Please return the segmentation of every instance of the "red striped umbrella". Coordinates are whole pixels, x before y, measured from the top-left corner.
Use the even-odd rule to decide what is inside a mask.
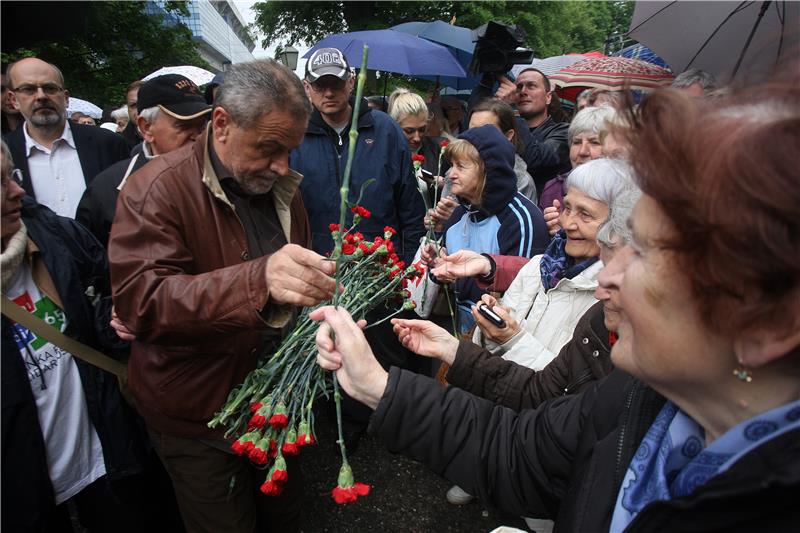
[[[613,90],[620,90],[624,88],[647,91],[670,85],[674,75],[668,70],[644,61],[622,57],[599,57],[583,59],[549,76],[551,81],[560,87],[589,87]]]

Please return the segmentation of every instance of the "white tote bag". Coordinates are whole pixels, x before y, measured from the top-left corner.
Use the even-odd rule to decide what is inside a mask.
[[[421,254],[422,250],[428,243],[427,237],[422,237],[418,248],[414,257],[413,264],[418,264],[423,272],[422,275],[413,280],[409,280],[406,288],[410,293],[410,298],[415,304],[415,312],[422,318],[428,318],[431,314],[439,292],[439,285],[430,280],[428,273],[428,267],[421,263]]]

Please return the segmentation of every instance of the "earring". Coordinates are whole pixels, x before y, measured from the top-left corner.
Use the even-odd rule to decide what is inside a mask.
[[[733,375],[740,381],[748,383],[752,382],[752,376],[749,369],[740,361],[739,363],[741,366],[733,369]]]

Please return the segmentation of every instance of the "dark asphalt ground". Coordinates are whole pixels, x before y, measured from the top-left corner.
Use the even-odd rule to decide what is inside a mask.
[[[306,487],[304,509],[303,531],[310,533],[323,532],[488,532],[503,524],[526,530],[524,522],[518,517],[506,515],[489,509],[478,501],[462,506],[453,506],[446,501],[445,494],[451,484],[422,465],[403,456],[391,454],[374,438],[365,435],[361,440],[356,454],[349,458],[356,480],[372,486],[372,493],[352,504],[339,506],[331,498],[331,489],[335,486],[341,462],[335,443],[337,437],[335,417],[322,405],[317,409],[316,430],[319,445],[303,448],[300,463]]]

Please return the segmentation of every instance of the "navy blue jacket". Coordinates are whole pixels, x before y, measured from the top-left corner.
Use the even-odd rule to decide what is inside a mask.
[[[111,306],[110,294],[107,264],[104,249],[89,232],[73,220],[55,215],[51,210],[26,197],[23,202],[22,217],[30,238],[37,245],[63,305],[68,321],[66,334],[107,354],[122,353],[128,344],[118,339],[108,324]],[[35,402],[22,357],[14,340],[10,320],[2,316],[2,366],[0,370],[2,403],[2,529],[10,531],[37,530],[54,504],[53,491],[49,476],[45,453],[45,446],[39,423]],[[141,471],[146,451],[146,437],[139,427],[135,415],[121,397],[116,377],[75,357],[75,361],[80,375],[90,417],[101,441],[108,478],[118,478]],[[87,290],[97,295],[96,300],[86,295]]]
[[[530,257],[543,253],[550,239],[542,213],[528,198],[518,192],[516,175],[514,171],[515,152],[513,146],[494,125],[487,125],[468,130],[459,136],[476,147],[485,166],[486,177],[482,200],[480,206],[473,206],[459,197],[460,204],[453,213],[447,224],[445,243],[449,254],[462,249],[467,249],[480,253]],[[469,313],[469,306],[475,303],[484,291],[478,288],[473,278],[462,278],[456,281],[457,302],[461,311],[462,325],[469,327],[472,323]]]
[[[424,231],[423,220],[425,208],[413,174],[408,144],[399,126],[386,113],[369,109],[363,100],[358,120],[358,139],[350,178],[349,197],[351,203],[356,203],[363,184],[374,179],[365,189],[359,204],[371,211],[372,217],[362,221],[357,228],[369,240],[383,233],[384,225],[393,226],[399,233],[394,239],[396,251],[407,264],[412,260]],[[328,226],[339,221],[340,205],[340,188],[346,164],[349,143],[348,128],[340,136],[324,122],[319,112],[314,110],[302,144],[290,153],[290,167],[305,176],[299,187],[308,213],[313,239],[313,250],[322,255],[333,250],[334,245]],[[347,212],[348,227],[352,220],[352,213]]]

